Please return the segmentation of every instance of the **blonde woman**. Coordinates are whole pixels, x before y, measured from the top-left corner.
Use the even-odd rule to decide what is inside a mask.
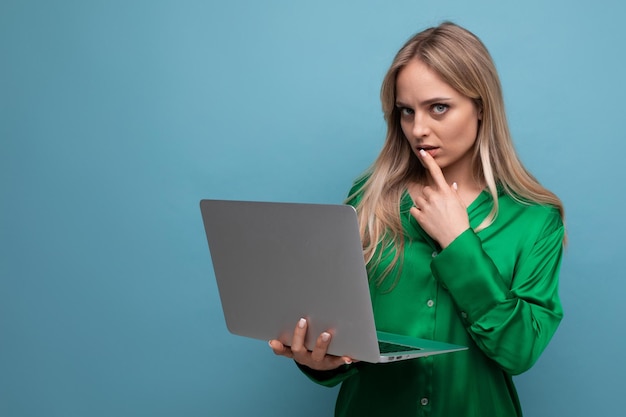
[[[342,383],[336,406],[336,416],[368,416],[499,417],[523,415],[512,377],[530,369],[545,348],[562,320],[562,309],[558,294],[558,277],[565,237],[562,204],[554,194],[544,188],[523,166],[515,152],[507,124],[499,78],[487,49],[475,35],[456,25],[447,22],[413,36],[398,52],[382,84],[381,99],[388,130],[384,147],[371,169],[356,182],[347,201],[357,208],[370,281],[370,288],[377,329],[468,346],[466,351],[386,364],[352,363],[351,358],[326,355],[330,334],[321,334],[312,353],[303,347],[307,324],[304,319],[297,324],[291,348],[270,340],[274,353],[292,358],[311,379],[327,387]]]

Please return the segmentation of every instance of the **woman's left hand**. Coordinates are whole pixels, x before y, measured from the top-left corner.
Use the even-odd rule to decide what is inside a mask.
[[[439,243],[442,248],[446,247],[470,226],[466,207],[457,192],[456,183],[448,184],[441,169],[431,155],[422,150],[420,154],[420,159],[430,174],[434,185],[424,187],[420,195],[414,198],[415,207],[411,208],[410,212],[426,233]]]

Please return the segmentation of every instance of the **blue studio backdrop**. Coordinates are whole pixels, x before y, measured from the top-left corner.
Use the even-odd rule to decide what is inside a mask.
[[[230,335],[225,328],[198,206],[201,197],[328,203],[341,203],[354,178],[375,159],[385,134],[378,96],[381,80],[396,51],[413,32],[452,19],[479,35],[491,51],[501,75],[510,122],[519,153],[529,169],[565,202],[570,243],[562,267],[561,291],[566,317],[550,346],[534,368],[516,379],[526,416],[623,416],[623,380],[626,349],[623,256],[626,135],[623,128],[626,3],[616,1],[426,1],[149,0],[0,0],[0,417],[147,416],[330,416],[337,391],[316,386],[299,373],[290,361],[273,356],[266,343]]]

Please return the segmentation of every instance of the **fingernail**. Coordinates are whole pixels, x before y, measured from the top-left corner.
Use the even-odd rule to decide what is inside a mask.
[[[426,151],[424,149],[420,149],[419,151],[420,155],[424,156],[426,155]]]
[[[301,318],[298,323],[298,327],[300,328],[304,328],[306,324],[306,319],[302,318]]]
[[[345,364],[348,365],[352,363],[353,362],[349,359],[347,359],[346,361],[345,359]]]
[[[323,332],[322,335],[322,339],[325,343],[326,342],[330,339],[330,334],[326,332]]]
[[[454,190],[458,190],[458,186],[456,182],[453,182],[452,186]]]
[[[268,343],[269,346],[271,346],[269,347],[273,349],[273,347],[271,343],[273,341],[269,340]]]

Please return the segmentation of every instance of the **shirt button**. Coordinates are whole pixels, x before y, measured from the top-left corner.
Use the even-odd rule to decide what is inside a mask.
[[[467,319],[468,316],[466,312],[461,312],[461,315],[463,319]]]
[[[433,307],[434,303],[434,301],[432,300],[428,300],[427,302],[427,306],[429,307]]]
[[[431,255],[434,259],[438,254],[438,253],[437,251],[433,251]]]
[[[420,401],[421,405],[424,406],[428,405],[429,401],[428,398],[422,398]]]

